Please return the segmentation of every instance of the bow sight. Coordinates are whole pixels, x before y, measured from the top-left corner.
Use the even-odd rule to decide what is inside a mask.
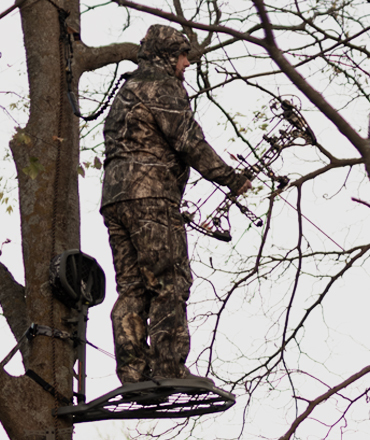
[[[284,99],[280,97],[270,101],[269,109],[274,114],[270,122],[278,121],[268,134],[264,134],[261,141],[252,151],[257,160],[253,165],[247,161],[247,157],[238,154],[236,158],[239,162],[238,169],[252,182],[261,172],[272,181],[274,190],[270,196],[275,196],[282,192],[289,184],[289,177],[276,175],[271,166],[279,157],[284,149],[296,145],[302,146],[309,145],[315,145],[317,141],[315,135],[300,111],[300,106],[294,105],[292,100]],[[204,221],[195,222],[195,218],[200,216],[200,208],[193,203],[193,209],[189,209],[190,201],[184,201],[182,214],[185,224],[205,235],[227,242],[231,241],[229,211],[231,206],[235,205],[255,226],[259,227],[263,226],[263,220],[252,212],[245,203],[245,199],[238,200],[238,196],[225,192],[219,185],[215,184],[218,189],[226,195],[224,199]],[[259,157],[256,151],[263,143],[267,144],[266,151]]]

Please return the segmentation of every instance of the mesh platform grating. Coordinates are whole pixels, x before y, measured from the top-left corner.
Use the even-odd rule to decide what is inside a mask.
[[[180,379],[159,380],[157,385],[151,381],[125,385],[87,404],[81,404],[74,406],[62,407],[58,409],[58,416],[72,415],[75,423],[114,419],[142,419],[183,418],[224,411],[235,403],[235,396],[222,390],[203,380],[192,379],[190,380]]]

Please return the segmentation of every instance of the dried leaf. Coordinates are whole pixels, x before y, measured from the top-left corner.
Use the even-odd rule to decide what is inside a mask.
[[[25,129],[18,129],[16,134],[13,137],[18,143],[28,145],[31,143],[31,137],[26,134],[24,130]]]
[[[30,165],[22,169],[23,173],[29,176],[33,180],[37,177],[39,173],[45,170],[44,166],[40,163],[38,158],[36,157],[30,157]]]
[[[93,167],[99,170],[102,168],[102,163],[98,157],[97,156],[94,158],[94,162]]]
[[[77,171],[79,175],[81,175],[84,179],[85,175],[85,170],[80,164]]]

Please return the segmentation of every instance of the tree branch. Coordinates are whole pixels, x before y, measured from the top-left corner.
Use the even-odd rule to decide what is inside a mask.
[[[190,27],[206,31],[222,33],[236,37],[239,40],[243,40],[251,42],[260,46],[265,47],[265,44],[263,40],[253,37],[247,33],[243,33],[228,27],[219,25],[207,25],[189,20],[187,20],[183,17],[170,13],[164,11],[159,9],[146,6],[129,1],[125,0],[111,0],[122,6],[123,6],[143,12],[151,14],[174,22],[180,24],[184,27]]]
[[[323,113],[354,146],[364,159],[368,175],[370,178],[370,155],[369,140],[361,137],[339,113],[324,99],[320,93],[316,91],[290,63],[284,56],[282,52],[278,47],[273,36],[272,28],[267,15],[264,4],[262,0],[253,0],[253,1],[263,23],[266,37],[265,42],[265,48],[273,60],[299,90]]]
[[[19,340],[29,326],[30,324],[27,313],[25,298],[25,288],[15,281],[9,270],[4,265],[0,263],[0,303],[5,317],[17,341]]]
[[[14,4],[15,5],[13,5],[4,11],[5,12],[0,13],[0,19],[4,17],[10,13],[18,7],[21,7],[22,5],[26,0],[16,0]]]
[[[349,255],[354,252],[358,251],[358,253],[348,261],[340,271],[333,275],[321,294],[319,294],[317,300],[310,305],[305,311],[300,321],[285,341],[285,346],[296,338],[298,331],[302,328],[314,309],[321,304],[335,282],[345,274],[354,264],[357,261],[367,253],[370,249],[370,244],[362,246],[359,246],[344,252]],[[278,356],[285,347],[279,347],[273,354],[269,356],[265,362],[252,370],[243,375],[243,376],[240,380],[244,380],[253,373],[263,368],[270,370],[268,366],[275,357]],[[239,281],[240,283],[247,279],[248,275]]]
[[[154,8],[149,7],[125,0],[112,0],[120,5],[134,9],[143,12],[158,16],[185,26],[190,26],[197,29],[213,32],[217,32],[227,34],[242,40],[250,42],[266,49],[273,60],[298,89],[323,113],[354,146],[364,159],[368,175],[370,176],[370,155],[369,140],[361,137],[351,126],[303,77],[288,61],[276,44],[273,34],[272,26],[270,22],[262,0],[254,0],[254,3],[262,22],[265,32],[265,39],[260,39],[253,37],[249,34],[240,32],[228,27],[217,25],[207,25],[188,20],[182,17]]]
[[[334,169],[341,168],[348,166],[352,167],[352,166],[361,164],[365,163],[363,158],[355,158],[351,159],[336,159],[323,167],[313,171],[290,183],[288,187],[300,187],[303,183],[313,179],[320,175],[325,173],[330,170]]]
[[[14,377],[5,372],[3,368],[0,368],[0,387],[1,391],[0,408],[0,419],[2,424],[10,439],[23,439],[28,436],[26,435],[27,431],[36,432],[45,429],[45,420],[48,420],[48,413],[51,413],[50,407],[45,406],[45,401],[52,402],[53,397],[35,382],[26,376]],[[23,423],[19,423],[21,416]],[[68,438],[63,435],[63,439]]]
[[[352,197],[352,201],[362,204],[370,208],[370,204],[369,203],[359,199]]]
[[[347,379],[341,383],[334,387],[329,389],[327,392],[321,395],[314,400],[309,402],[307,409],[294,421],[290,428],[279,440],[289,440],[295,432],[299,426],[312,412],[317,406],[327,400],[333,395],[340,391],[370,372],[370,366],[367,366],[357,373],[351,376]]]
[[[82,74],[83,72],[95,70],[110,64],[117,63],[124,60],[131,61],[137,64],[137,53],[139,49],[139,45],[132,43],[127,43],[112,44],[107,46],[95,47],[89,47],[80,42],[74,47],[78,57],[78,69]]]

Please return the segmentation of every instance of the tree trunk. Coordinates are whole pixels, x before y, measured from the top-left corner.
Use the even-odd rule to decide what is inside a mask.
[[[78,183],[79,149],[79,120],[73,113],[67,96],[66,61],[67,50],[64,41],[60,39],[60,17],[67,11],[64,17],[74,40],[72,63],[73,79],[71,85],[73,93],[78,97],[78,82],[84,72],[126,59],[136,61],[137,45],[130,43],[114,44],[106,47],[90,48],[79,41],[80,27],[79,0],[26,0],[20,6],[28,73],[30,100],[30,117],[25,129],[18,129],[10,144],[18,175],[21,227],[26,285],[22,286],[16,283],[6,267],[0,264],[0,302],[9,326],[18,341],[32,322],[71,333],[77,329],[66,322],[76,313],[54,299],[49,284],[49,265],[52,258],[66,250],[80,248],[80,225]],[[0,419],[11,440],[41,440],[54,430],[56,440],[66,440],[72,438],[72,421],[68,419],[55,419],[52,412],[58,404],[52,395],[27,376],[12,377],[0,367]],[[30,369],[55,388],[59,394],[71,400],[73,392],[73,367],[75,360],[75,351],[72,340],[61,340],[44,336],[38,336],[29,341],[24,342],[20,347],[25,369]]]
[[[68,249],[80,249],[78,182],[79,149],[78,130],[78,119],[73,115],[67,98],[66,89],[64,45],[60,46],[60,30],[57,6],[48,1],[27,1],[21,10],[22,22],[26,52],[31,105],[29,121],[25,129],[19,130],[12,140],[10,145],[17,169],[18,178],[24,265],[26,282],[25,290],[27,321],[73,333],[74,329],[65,324],[65,318],[70,318],[72,312],[52,297],[49,281],[49,265],[52,257]],[[54,429],[55,423],[52,413],[55,403],[53,396],[28,377],[13,378],[2,371],[0,375],[0,384],[3,390],[0,405],[0,417],[11,440],[40,439],[40,434]],[[72,386],[74,355],[73,342],[38,335],[29,343],[29,355],[24,360],[25,367],[31,369],[51,385],[57,385],[57,391],[70,400],[72,396]],[[71,420],[59,420],[57,439],[71,439]],[[70,18],[78,23],[78,1],[70,0],[59,6],[73,11]]]

